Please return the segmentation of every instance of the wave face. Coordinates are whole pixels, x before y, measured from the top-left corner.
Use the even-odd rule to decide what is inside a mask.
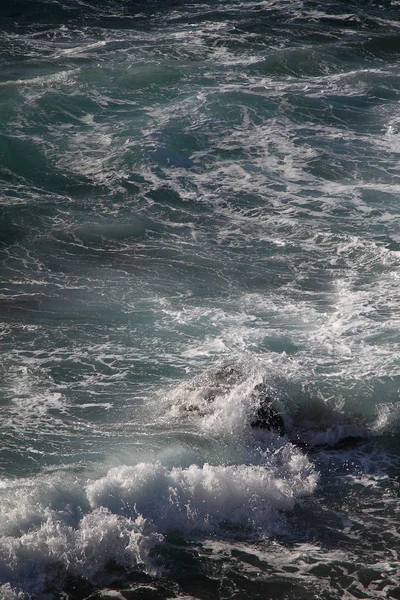
[[[0,5],[0,340],[0,434],[0,598],[6,600],[81,600],[107,592],[119,598],[276,599],[398,598],[399,594],[398,527],[400,293],[399,172],[400,134],[400,1],[214,0],[187,2],[180,0],[18,0]]]

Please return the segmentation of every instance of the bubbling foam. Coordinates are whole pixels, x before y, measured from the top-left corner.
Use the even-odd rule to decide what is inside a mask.
[[[153,521],[157,529],[165,532],[171,528],[186,531],[205,531],[216,530],[223,523],[227,522],[240,526],[262,528],[268,530],[275,529],[277,511],[292,508],[296,498],[311,494],[317,485],[317,474],[306,457],[288,445],[281,450],[280,470],[277,459],[271,459],[269,466],[251,465],[212,466],[206,463],[201,467],[194,464],[185,469],[175,467],[169,470],[160,464],[143,463],[130,467],[118,467],[110,470],[106,476],[89,485],[87,491],[89,502],[93,508],[106,507],[114,513],[140,514]]]
[[[167,468],[159,463],[140,463],[134,466],[113,467],[102,477],[89,481],[69,476],[42,475],[31,479],[0,482],[0,582],[11,584],[3,589],[6,598],[26,598],[21,594],[26,590],[42,597],[46,590],[56,589],[69,573],[97,583],[107,583],[109,561],[129,570],[139,570],[155,574],[159,568],[154,561],[154,548],[163,543],[165,535],[172,531],[179,531],[185,535],[196,536],[212,533],[223,537],[230,536],[230,528],[234,527],[237,535],[251,531],[262,537],[280,531],[285,522],[279,511],[293,508],[296,499],[312,494],[317,484],[318,476],[309,460],[290,443],[273,452],[265,452],[261,458],[264,464],[246,464],[219,466],[193,464],[186,468]]]
[[[84,484],[67,476],[44,476],[15,482],[3,480],[0,487],[1,496],[0,531],[0,581],[11,584],[3,586],[7,598],[25,598],[21,595],[24,589],[33,594],[43,594],[45,589],[56,588],[63,580],[67,573],[84,577],[93,581],[103,577],[107,563],[111,560],[128,568],[139,567],[146,571],[154,570],[149,554],[150,548],[163,539],[140,514],[134,518],[113,513],[104,506],[91,510],[86,497]]]
[[[12,588],[12,586],[8,583],[4,584],[0,584],[0,597],[4,600],[28,600],[28,596],[21,591],[16,590]]]

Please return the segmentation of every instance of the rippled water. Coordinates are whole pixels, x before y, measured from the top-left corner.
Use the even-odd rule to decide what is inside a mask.
[[[400,79],[400,3],[287,0],[122,1],[20,0],[0,6],[0,312],[1,367],[0,596],[6,600],[80,600],[100,589],[136,590],[136,597],[217,599],[400,598],[399,537],[400,233],[399,229]],[[285,435],[251,426],[265,396],[283,420]]]

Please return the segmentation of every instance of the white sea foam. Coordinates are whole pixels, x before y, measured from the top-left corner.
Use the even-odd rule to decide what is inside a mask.
[[[242,443],[248,434],[250,419],[257,407],[257,398],[253,396],[254,387],[262,382],[265,365],[264,361],[256,360],[252,361],[244,359],[242,362],[238,361],[222,364],[168,391],[163,403],[164,414],[170,422],[185,422],[186,426],[191,425],[196,429],[200,427],[204,433],[223,435],[235,435]]]
[[[258,464],[255,450],[260,447],[276,451],[289,440],[306,444],[311,447],[322,446],[333,447],[342,441],[351,438],[363,438],[372,434],[398,431],[398,410],[396,402],[376,405],[376,395],[397,397],[398,392],[395,383],[354,379],[340,387],[335,378],[333,388],[329,380],[324,384],[309,371],[307,363],[290,357],[283,353],[272,353],[261,356],[248,355],[238,355],[229,362],[223,362],[175,387],[166,390],[162,399],[159,394],[148,406],[156,422],[162,427],[181,429],[202,434],[209,439],[217,438],[229,447],[231,460],[245,460]],[[269,398],[283,420],[285,428],[285,436],[281,438],[275,430],[268,431],[252,427],[251,423],[265,398]]]
[[[0,582],[0,597],[9,600],[30,600],[24,589],[39,596],[67,572],[103,583],[108,561],[155,572],[151,554],[172,527],[191,539],[218,538],[225,552],[230,528],[264,538],[281,531],[288,522],[283,512],[316,489],[318,476],[311,460],[289,440],[332,447],[347,436],[398,433],[399,326],[398,144],[397,70],[391,38],[396,23],[359,14],[311,9],[302,0],[195,4],[144,14],[145,27],[102,27],[100,18],[137,18],[113,3],[104,7],[78,0],[70,4],[96,15],[96,25],[53,28],[23,26],[7,36],[6,54],[19,50],[4,72],[5,139],[1,154],[6,180],[4,208],[11,226],[2,261],[9,295],[40,289],[40,302],[34,311],[5,304],[11,316],[1,335],[5,342],[1,407],[5,467],[20,475],[31,467],[49,469],[35,478],[0,481]],[[270,554],[265,563],[297,566],[300,577],[311,580],[316,562],[326,567],[343,556],[305,543]],[[261,400],[254,391],[261,384],[284,420],[287,436],[250,427]],[[99,456],[116,467],[86,476],[51,475],[55,461],[91,460]],[[352,485],[362,485],[364,497],[387,481],[388,474],[368,475],[372,462],[346,476]],[[389,507],[390,521],[397,508],[389,490],[358,517]],[[363,45],[375,38],[374,23],[386,27],[377,59]],[[330,527],[337,514],[325,502],[330,489],[323,489],[318,500]],[[356,595],[383,597],[389,590],[357,586]],[[386,570],[377,542],[372,566]],[[335,450],[340,460],[350,461],[350,452]],[[149,215],[150,229],[135,217]],[[390,11],[371,4],[372,13]],[[321,44],[310,33],[321,33]]]
[[[90,511],[83,482],[74,481],[69,477],[42,477],[16,481],[1,480],[0,489],[1,501],[0,524],[0,572],[5,579],[31,592],[40,594],[46,586],[57,583],[57,579],[67,572],[93,579],[102,573],[108,560],[112,559],[123,565],[133,568],[139,565],[145,569],[152,569],[152,562],[149,556],[149,549],[163,538],[139,515],[135,518],[114,514],[103,506]]]
[[[116,513],[130,511],[134,514],[142,514],[163,531],[170,529],[207,531],[214,530],[221,524],[226,522],[247,527],[261,527],[268,531],[275,528],[276,511],[293,507],[295,499],[313,492],[317,481],[317,476],[308,460],[299,453],[284,449],[286,460],[281,474],[276,466],[234,465],[230,466],[192,465],[188,469],[176,468],[169,470],[159,464],[142,463],[133,467],[120,467],[111,469],[105,477],[88,486],[88,498],[93,508],[104,506]]]
[[[12,587],[8,582],[4,584],[0,584],[0,596],[2,600],[29,600],[29,596],[23,592],[16,589]]]
[[[395,433],[399,431],[400,427],[400,402],[393,403],[386,403],[377,405],[376,410],[376,419],[373,425],[373,431],[380,433]]]
[[[178,530],[186,534],[217,532],[221,535],[228,535],[224,525],[231,524],[264,535],[279,531],[283,523],[278,511],[292,509],[296,499],[312,494],[317,484],[318,475],[306,457],[287,446],[279,454],[279,459],[273,456],[265,458],[264,465],[199,466],[194,464],[187,468],[167,468],[158,463],[143,463],[110,469],[106,475],[87,483],[70,477],[54,476],[0,481],[0,575],[11,584],[3,588],[8,598],[23,598],[22,592],[25,588],[34,594],[41,594],[46,587],[56,586],[67,572],[98,582],[107,580],[106,564],[110,559],[130,569],[139,568],[152,572],[156,569],[152,560],[150,550],[162,542],[164,534],[172,530]]]

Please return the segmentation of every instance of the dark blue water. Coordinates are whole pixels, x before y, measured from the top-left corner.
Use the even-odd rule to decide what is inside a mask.
[[[81,600],[108,588],[123,595],[118,598],[295,599],[400,598],[399,545],[400,232],[399,227],[400,169],[400,2],[282,0],[126,1],[18,0],[0,6],[0,322],[1,362],[0,597],[5,600]],[[270,430],[260,420],[260,407],[269,406]]]

